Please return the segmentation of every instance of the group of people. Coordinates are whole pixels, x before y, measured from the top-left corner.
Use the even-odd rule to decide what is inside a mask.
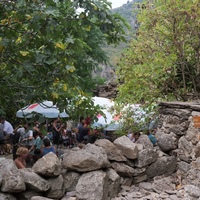
[[[41,124],[37,121],[35,122],[33,126],[32,125],[32,124],[26,122],[22,125],[17,126],[14,130],[12,124],[8,122],[5,118],[6,117],[0,117],[0,155],[4,154],[5,155],[9,153],[13,153],[13,159],[15,163],[18,168],[22,168],[26,167],[26,160],[30,160],[34,162],[36,161],[43,156],[50,152],[52,152],[56,154],[56,150],[54,147],[50,137],[48,137],[47,131],[45,125],[46,124]],[[9,152],[7,149],[9,145]]]
[[[127,137],[134,143],[138,140],[141,134],[140,132],[132,132],[127,135]],[[154,135],[149,131],[148,130],[147,135],[148,137],[151,142],[152,142],[152,143],[154,147],[157,143],[157,141]]]
[[[5,147],[8,143],[11,147],[13,155],[13,159],[15,163],[18,168],[26,168],[26,161],[30,160],[34,163],[40,158],[50,152],[52,152],[58,155],[58,150],[60,146],[67,146],[70,148],[79,144],[93,143],[99,138],[103,138],[113,141],[109,136],[108,137],[101,127],[95,128],[91,128],[92,117],[80,117],[78,125],[73,127],[68,127],[67,124],[58,118],[52,120],[51,122],[42,124],[37,121],[33,124],[26,122],[22,125],[17,126],[14,130],[13,126],[3,117],[0,117],[0,154],[7,154]],[[130,138],[133,142],[136,141],[139,135],[131,135]]]

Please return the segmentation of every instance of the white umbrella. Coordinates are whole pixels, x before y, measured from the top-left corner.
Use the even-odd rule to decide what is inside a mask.
[[[111,100],[107,98],[101,97],[92,97],[92,101],[93,100],[95,106],[98,105],[102,107],[104,108],[102,109],[108,109],[112,107],[113,105],[114,107],[114,101]]]
[[[44,116],[46,118],[54,118],[61,117],[61,118],[65,117],[69,117],[69,115],[68,114],[64,112],[60,113],[60,112],[56,106],[55,104],[54,106],[52,101],[45,101],[41,103],[35,103],[25,107],[17,111],[16,116],[16,117],[21,118],[30,118],[34,117],[35,114],[40,114]]]

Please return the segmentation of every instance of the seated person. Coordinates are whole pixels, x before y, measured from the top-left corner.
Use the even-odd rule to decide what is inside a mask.
[[[136,133],[131,133],[126,136],[134,143],[137,141],[140,135],[140,133],[138,132],[134,132]]]
[[[44,146],[41,151],[42,155],[43,156],[49,153],[50,152],[52,152],[56,154],[56,152],[53,146],[51,146],[50,140],[47,138],[46,138],[43,140]]]
[[[157,141],[154,135],[149,132],[147,133],[148,137],[154,146],[156,145]]]
[[[5,139],[3,129],[3,124],[0,123],[0,155],[7,154],[5,146]]]
[[[38,132],[35,132],[34,137],[35,139],[34,144],[29,150],[29,152],[33,151],[32,155],[33,155],[34,162],[36,162],[41,156],[41,150],[43,143],[40,135],[42,134]]]
[[[17,149],[16,155],[18,156],[14,161],[14,162],[18,169],[26,168],[26,159],[28,155],[29,150],[28,149],[24,147],[21,147]]]
[[[31,148],[34,143],[33,130],[31,129],[31,125],[29,123],[25,123],[23,127],[20,127],[20,128],[16,130],[16,134],[17,133],[20,135],[19,140],[19,141],[21,144],[29,149]]]

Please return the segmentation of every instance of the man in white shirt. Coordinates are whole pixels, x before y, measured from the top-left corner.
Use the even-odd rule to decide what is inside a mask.
[[[13,131],[14,133],[13,127],[9,122],[5,120],[5,118],[1,116],[0,119],[0,123],[4,124],[3,125],[3,130],[4,134],[10,136],[11,134],[14,135]]]
[[[5,136],[5,140],[7,140],[11,145],[12,146],[14,138],[14,133],[13,126],[7,121],[5,119],[2,115],[0,118],[0,123],[4,124],[3,125],[3,131]]]
[[[27,123],[25,124],[24,125],[24,126],[20,128],[18,128],[16,132],[20,135],[19,140],[19,142],[28,148],[30,148],[34,143],[33,131],[30,126],[31,125]]]

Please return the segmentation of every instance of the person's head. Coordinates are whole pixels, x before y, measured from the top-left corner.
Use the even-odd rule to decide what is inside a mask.
[[[39,121],[37,121],[34,123],[36,127],[39,127],[40,125]]]
[[[0,123],[4,124],[5,120],[5,118],[6,117],[2,116],[0,118]]]
[[[84,117],[82,115],[80,118],[80,123],[84,124],[85,122]]]
[[[29,152],[27,148],[23,147],[19,147],[16,152],[16,154],[19,158],[20,157],[26,158],[28,154],[28,152]]]
[[[37,137],[40,137],[40,132],[36,131],[34,131],[33,136],[36,140]]]
[[[47,138],[46,137],[43,141],[45,147],[51,146],[50,145],[50,140]]]
[[[25,123],[24,126],[25,129],[28,129],[31,124],[29,123]]]
[[[136,141],[137,141],[141,134],[139,133],[141,132],[138,132],[134,133],[135,142]]]

